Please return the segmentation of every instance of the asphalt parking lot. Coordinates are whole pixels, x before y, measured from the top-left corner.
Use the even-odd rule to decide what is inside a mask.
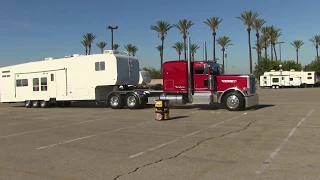
[[[221,179],[320,179],[320,145],[319,140],[320,116],[320,88],[295,88],[293,89],[267,89],[259,90],[260,98],[260,106],[256,109],[239,112],[230,112],[219,108],[215,109],[191,107],[182,107],[170,109],[171,120],[165,121],[154,121],[154,108],[135,110],[113,110],[108,108],[98,107],[80,106],[67,108],[27,109],[16,104],[0,104],[0,179],[60,179],[125,179],[129,180],[154,179],[202,179],[206,180]]]

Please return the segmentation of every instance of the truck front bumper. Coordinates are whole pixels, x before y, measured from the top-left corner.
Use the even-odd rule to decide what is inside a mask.
[[[245,108],[247,108],[255,106],[259,104],[259,95],[257,94],[253,94],[255,95],[247,96],[245,98]]]

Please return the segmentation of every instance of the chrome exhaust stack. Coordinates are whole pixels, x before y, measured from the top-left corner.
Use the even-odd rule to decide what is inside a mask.
[[[188,102],[191,103],[193,102],[192,93],[192,89],[191,85],[192,87],[191,79],[192,81],[191,76],[191,59],[192,59],[190,46],[191,44],[191,39],[192,38],[188,37],[187,42],[187,55],[188,53],[187,61],[188,75],[187,79],[188,85],[188,91],[187,89],[188,97]]]
[[[203,60],[206,61],[207,61],[207,50],[206,41],[204,41],[203,48]]]

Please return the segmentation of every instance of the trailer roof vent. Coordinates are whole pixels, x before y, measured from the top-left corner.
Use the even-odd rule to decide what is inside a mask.
[[[290,69],[290,71],[296,71],[294,69]]]
[[[119,54],[119,51],[115,50],[104,50],[104,52],[102,53],[107,54]]]
[[[275,72],[275,70],[271,70],[271,72]]]
[[[45,60],[53,60],[55,58],[50,57],[46,57]]]
[[[79,54],[73,54],[72,57],[79,57],[81,55]]]

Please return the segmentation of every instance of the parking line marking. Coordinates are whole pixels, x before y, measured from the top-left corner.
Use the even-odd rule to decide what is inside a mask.
[[[283,139],[282,143],[276,148],[262,164],[260,168],[256,171],[257,174],[261,174],[267,167],[275,157],[277,154],[289,140],[289,138],[293,136],[293,135],[297,129],[307,118],[308,117],[312,114],[314,110],[311,110],[305,117],[301,119],[297,125],[293,128],[285,139]]]
[[[120,130],[132,128],[136,126],[153,122],[156,122],[154,121],[149,121],[147,122],[141,123],[134,125],[129,126],[121,128],[100,133],[91,135],[78,138],[66,141],[60,143],[50,144],[52,145],[43,146],[35,149],[37,149],[37,150],[46,148],[55,146],[68,143],[80,140],[89,138],[101,135],[108,134],[114,132],[120,131]]]
[[[8,124],[0,125],[0,128],[3,127],[18,125],[23,124],[35,123],[42,122],[50,120],[64,118],[77,117],[78,115],[78,114],[76,115],[63,116],[55,117],[40,117],[44,119],[37,118],[33,120],[35,120],[36,121],[20,122]],[[85,114],[80,114],[83,115],[89,115],[93,113],[83,113]],[[115,110],[109,110],[111,111],[105,111],[107,112],[111,112]]]
[[[50,144],[52,145],[43,146],[35,149],[42,149],[50,147],[59,145],[68,143],[80,140],[89,138],[101,135],[107,134],[118,131],[125,129],[128,129],[136,126],[140,126],[144,124],[152,123],[153,122],[158,122],[154,120],[153,121],[149,121],[133,125],[121,128],[100,133],[91,135],[78,138],[66,141],[60,143]],[[198,112],[196,111],[192,111],[191,113]],[[181,115],[189,114],[190,113],[185,113]],[[136,114],[135,112],[134,114]]]
[[[194,132],[181,137],[168,142],[162,144],[152,148],[145,150],[147,151],[140,152],[136,154],[129,156],[129,158],[133,158],[141,155],[146,153],[150,151],[152,151],[162,147],[173,143],[179,140],[182,140],[183,139],[199,133],[211,128],[219,125],[224,123],[238,118],[242,116],[247,114],[248,113],[244,113],[242,114],[229,119],[223,121],[212,125],[208,127]]]

